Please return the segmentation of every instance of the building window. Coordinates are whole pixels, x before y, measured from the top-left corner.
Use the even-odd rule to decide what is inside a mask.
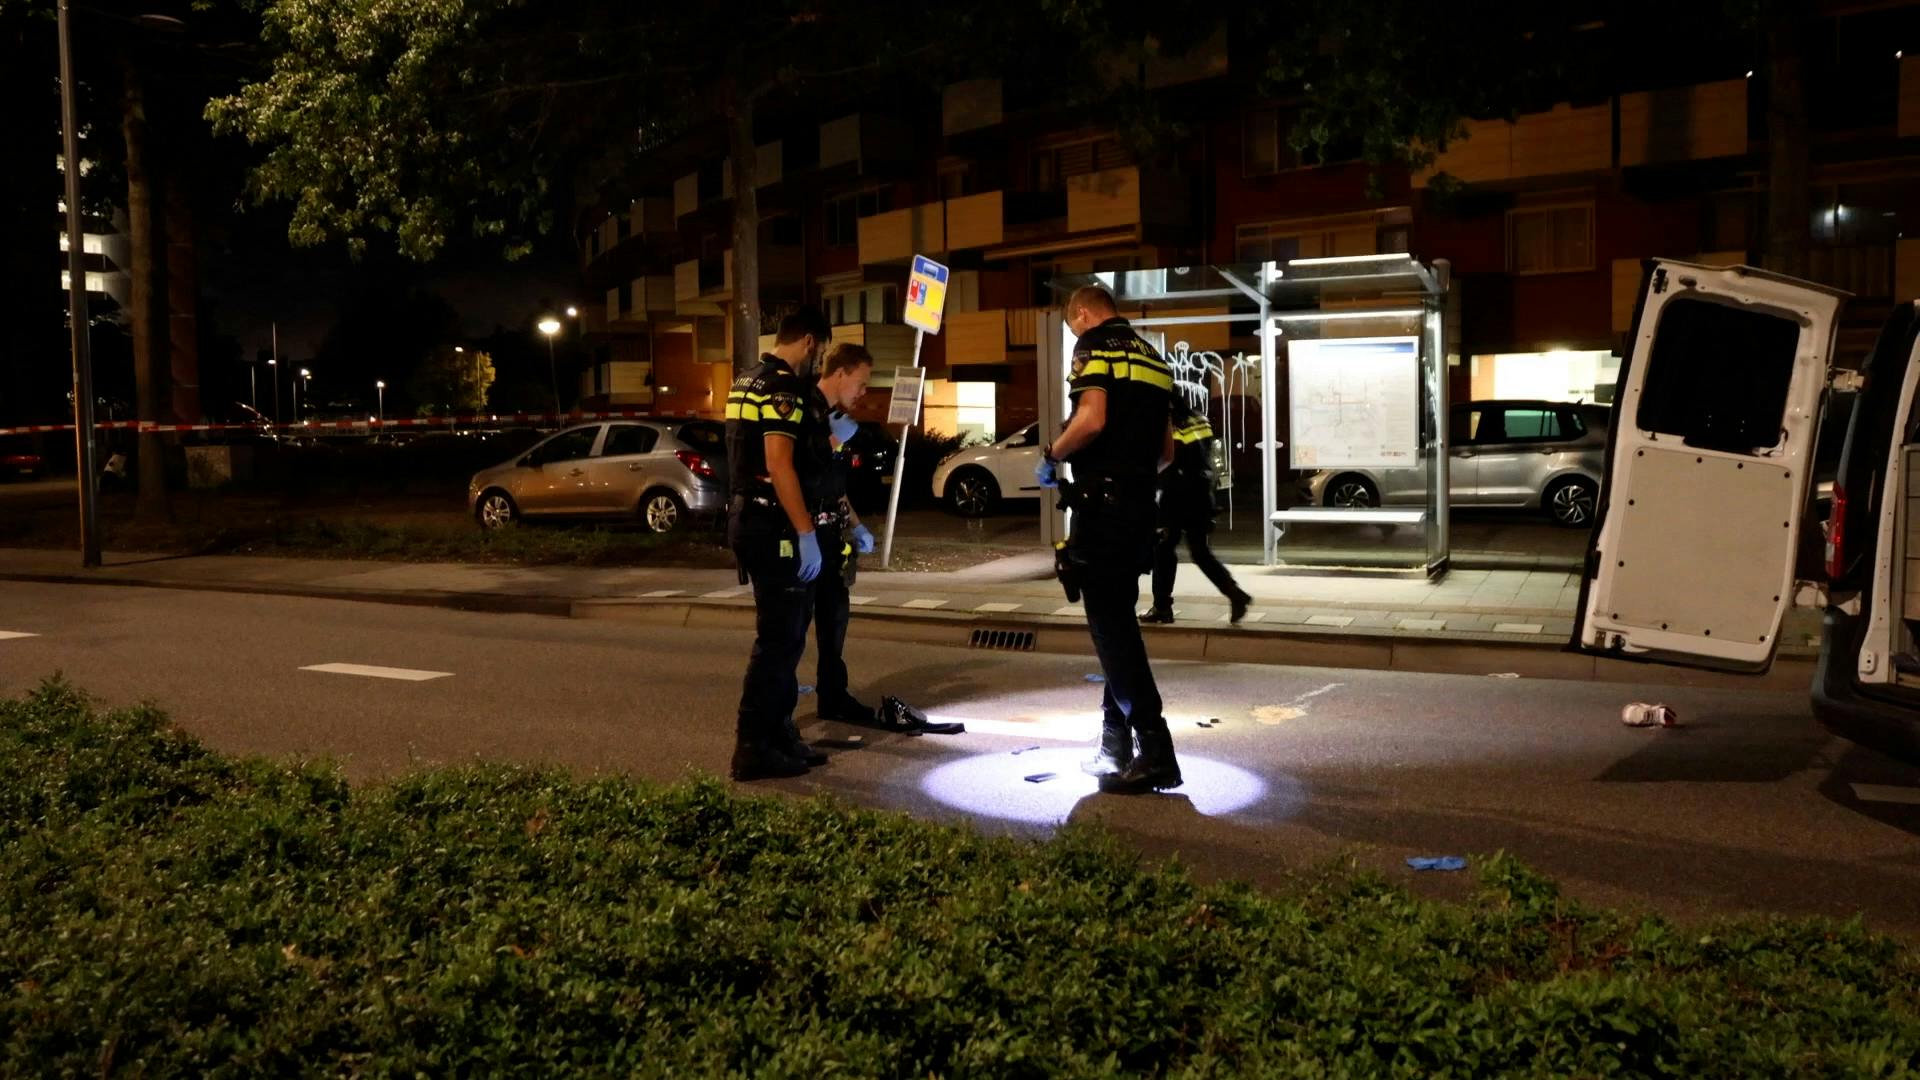
[[[895,289],[889,285],[869,287],[863,290],[823,297],[822,304],[830,325],[849,325],[863,323],[884,323],[896,320]]]
[[[938,177],[940,197],[944,199],[955,199],[973,194],[972,166],[966,162],[941,166]]]
[[[1284,141],[1279,109],[1249,109],[1243,117],[1243,174],[1248,177],[1272,175],[1293,165],[1282,162],[1290,150]]]
[[[1593,207],[1589,205],[1528,208],[1510,211],[1508,215],[1509,267],[1515,274],[1534,274],[1593,270],[1594,264]]]
[[[831,200],[826,205],[827,245],[833,247],[850,247],[858,244],[858,220],[889,211],[892,207],[892,191],[883,187],[845,195]]]
[[[1132,156],[1117,137],[1107,136],[1037,148],[1030,161],[1030,179],[1033,191],[1053,191],[1063,189],[1066,179],[1133,164]]]

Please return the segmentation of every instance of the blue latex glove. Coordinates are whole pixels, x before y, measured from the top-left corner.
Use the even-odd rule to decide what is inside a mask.
[[[875,539],[873,535],[864,524],[856,524],[853,529],[853,537],[856,551],[860,554],[871,554],[875,549]]]
[[[1047,489],[1053,489],[1058,487],[1058,463],[1043,457],[1038,460],[1035,470],[1035,474],[1040,487]]]
[[[798,549],[799,565],[797,574],[799,582],[804,583],[812,582],[817,578],[822,568],[822,559],[817,534],[812,531],[798,536]]]
[[[858,423],[844,413],[836,412],[831,414],[829,418],[830,430],[833,437],[840,445],[845,445],[858,431]]]

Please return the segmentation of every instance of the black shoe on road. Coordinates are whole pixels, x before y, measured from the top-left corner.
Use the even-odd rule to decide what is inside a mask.
[[[1172,624],[1175,620],[1174,611],[1169,607],[1156,605],[1141,614],[1140,619],[1141,623],[1158,624]]]
[[[743,782],[770,779],[792,778],[804,775],[808,772],[808,763],[791,756],[783,750],[763,744],[738,746],[733,756],[730,773],[733,780]]]
[[[1099,790],[1104,793],[1134,795],[1180,787],[1183,782],[1177,761],[1171,754],[1161,756],[1137,755],[1126,768],[1117,773],[1100,777]]]

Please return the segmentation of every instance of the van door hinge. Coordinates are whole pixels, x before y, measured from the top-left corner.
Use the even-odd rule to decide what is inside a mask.
[[[1829,381],[1829,388],[1835,393],[1858,393],[1864,384],[1864,374],[1858,371],[1850,370],[1836,370],[1831,373]]]

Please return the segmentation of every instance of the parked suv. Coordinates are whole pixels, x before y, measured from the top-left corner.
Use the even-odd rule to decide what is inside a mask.
[[[1750,268],[1651,262],[1619,388],[1604,483],[1572,646],[1602,656],[1752,672],[1771,666],[1786,610],[1797,603],[1824,605],[1824,632],[1811,695],[1819,722],[1843,737],[1920,764],[1920,492],[1920,319],[1912,303],[1897,305],[1859,374],[1830,372],[1836,329],[1846,293]],[[1824,534],[1816,522],[1817,450],[1822,421],[1847,425]],[[1831,383],[1855,390],[1848,416],[1826,417]],[[1802,557],[1810,539],[1824,559]]]
[[[1511,508],[1545,510],[1556,523],[1571,527],[1587,527],[1592,521],[1604,459],[1611,410],[1602,405],[1523,400],[1487,400],[1456,405],[1451,411],[1449,480],[1450,504],[1457,508]],[[1345,508],[1427,504],[1426,469],[1344,469],[1318,471],[1306,479],[1304,501],[1314,505]]]
[[[683,526],[688,516],[722,513],[726,500],[726,473],[718,424],[696,421],[619,421],[571,427],[548,437],[506,463],[477,473],[469,484],[469,509],[483,528],[497,528],[521,518],[632,519],[661,534]]]

